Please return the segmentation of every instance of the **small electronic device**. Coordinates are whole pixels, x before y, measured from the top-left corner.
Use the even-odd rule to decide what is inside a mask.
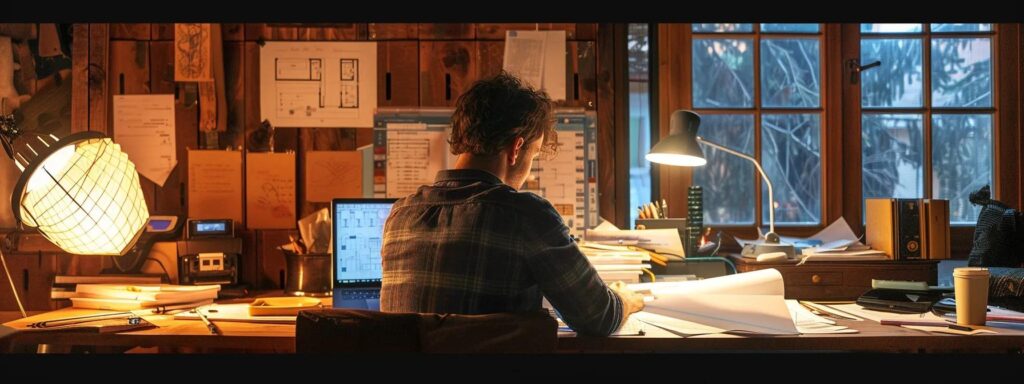
[[[949,200],[930,199],[872,198],[865,201],[865,226],[866,243],[872,248],[885,252],[891,259],[898,260],[931,259],[949,259]]]
[[[200,220],[188,220],[185,240],[179,241],[177,246],[178,258],[179,284],[186,285],[220,284],[225,285],[233,285],[238,283],[239,260],[242,250],[242,241],[235,236],[233,221],[229,219],[204,219]]]
[[[932,306],[942,298],[942,293],[934,291],[920,291],[889,289],[872,289],[860,296],[856,301],[857,304],[867,309],[889,312],[902,313],[924,313],[930,311]]]

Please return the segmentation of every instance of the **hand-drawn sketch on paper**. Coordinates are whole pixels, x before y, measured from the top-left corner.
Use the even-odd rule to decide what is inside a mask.
[[[294,153],[248,153],[246,157],[246,221],[248,229],[289,229],[296,227],[296,195],[295,162],[296,158]]]
[[[177,23],[175,27],[175,40],[174,44],[175,62],[175,81],[183,82],[188,81],[196,81],[200,82],[213,81],[211,30],[211,24],[189,23]]]
[[[357,198],[363,196],[363,154],[359,151],[307,151],[305,159],[305,196],[308,202],[329,202],[334,198]]]
[[[267,42],[260,51],[261,118],[269,121],[277,127],[373,127],[373,111],[376,107],[376,66],[377,51],[375,42]]]

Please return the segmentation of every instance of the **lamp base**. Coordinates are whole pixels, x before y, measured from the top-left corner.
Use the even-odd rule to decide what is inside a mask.
[[[792,259],[796,257],[795,253],[795,249],[792,244],[774,243],[762,243],[758,244],[748,244],[744,246],[741,252],[741,257],[751,258],[755,258],[760,255],[768,253],[781,252],[786,254],[787,258]]]

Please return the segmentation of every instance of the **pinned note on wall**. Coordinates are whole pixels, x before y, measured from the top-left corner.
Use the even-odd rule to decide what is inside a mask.
[[[329,202],[334,198],[358,198],[363,196],[362,151],[307,151],[305,159],[305,199],[310,202]]]
[[[188,217],[194,219],[231,219],[238,223],[243,223],[242,190],[242,157],[240,151],[208,150],[188,150]]]
[[[248,153],[246,157],[246,205],[247,229],[290,229],[296,227],[296,160],[295,153],[271,153]]]

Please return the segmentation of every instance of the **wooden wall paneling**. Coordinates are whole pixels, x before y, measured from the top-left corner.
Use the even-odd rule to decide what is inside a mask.
[[[246,23],[243,25],[244,35],[244,41],[255,41],[263,39],[263,23]]]
[[[51,309],[50,302],[51,272],[54,268],[54,255],[41,252],[30,252],[24,253],[16,252],[11,254],[5,253],[5,260],[15,287],[18,292],[20,300],[26,311],[45,311]],[[18,311],[18,306],[13,295],[10,291],[11,287],[5,274],[0,273],[0,283],[4,289],[0,297],[0,310],[9,311]]]
[[[378,79],[378,107],[384,107],[397,106],[418,107],[420,103],[419,98],[420,75],[419,70],[419,44],[414,41],[383,41],[378,43],[378,69],[377,73]]]
[[[475,41],[420,41],[420,104],[424,107],[439,107],[452,106],[460,95],[478,78],[477,51]]]
[[[368,39],[373,40],[415,40],[419,38],[419,26],[415,23],[370,23],[367,25],[368,33]]]
[[[329,207],[329,203],[317,203],[311,202],[306,198],[305,183],[303,182],[306,178],[305,171],[305,154],[309,151],[352,151],[356,149],[357,139],[357,131],[364,130],[356,128],[303,128],[300,137],[300,154],[297,164],[298,168],[297,187],[299,191],[299,217],[303,217],[323,208]]]
[[[256,254],[260,255],[258,259],[259,271],[259,276],[255,284],[257,289],[284,289],[285,265],[285,261],[283,252],[277,249],[278,246],[289,242],[289,236],[298,236],[298,230],[261,230],[255,232],[256,240]]]
[[[246,110],[247,97],[245,83],[246,70],[244,62],[245,48],[242,42],[227,42],[223,43],[224,51],[224,77],[217,80],[225,83],[225,100],[226,110],[219,110],[218,115],[227,114],[227,130],[219,134],[219,144],[223,147],[239,148],[243,146],[245,138]],[[250,95],[258,102],[259,95]]]
[[[495,76],[501,72],[503,64],[503,60],[505,41],[476,41],[477,49],[477,63],[478,73],[475,79],[483,79]],[[471,82],[465,85],[467,89],[473,83]]]
[[[469,23],[420,23],[418,35],[420,40],[471,40],[476,38],[476,25]]]
[[[89,24],[89,55],[88,74],[89,96],[89,130],[109,134],[108,125],[108,102],[110,95],[108,88],[109,34],[109,26],[105,24]]]
[[[246,92],[247,97],[244,98],[243,117],[243,126],[246,138],[245,143],[245,147],[248,151],[251,133],[261,126],[260,111],[259,64],[259,54],[260,46],[255,42],[247,42],[243,43],[244,56],[243,59],[243,87]]]
[[[628,141],[627,136],[619,132],[629,128],[624,122],[626,118],[620,112],[624,107],[626,97],[617,97],[615,90],[621,88],[616,84],[624,80],[620,63],[624,64],[624,52],[618,52],[625,49],[624,33],[615,33],[624,26],[614,24],[603,24],[599,31],[599,36],[596,43],[598,55],[596,64],[597,92],[598,157],[599,161],[599,208],[601,215],[621,228],[631,228],[628,218],[626,203],[628,199],[627,191],[628,170],[619,165],[624,161],[629,161],[626,157]]]
[[[89,25],[82,23],[72,25],[72,45],[71,49],[72,65],[71,79],[72,83],[71,116],[71,133],[88,131],[89,117]]]
[[[108,79],[108,89],[112,90],[111,95],[131,95],[150,94],[150,71],[149,42],[136,40],[116,40],[110,42],[110,75]],[[156,203],[156,194],[157,184],[150,180],[140,175],[140,181],[147,205],[152,213]],[[110,116],[108,120],[109,134],[113,135],[112,96],[107,100],[110,100]]]
[[[540,30],[544,31],[551,30],[562,30],[566,31],[566,40],[572,40],[576,39],[576,24],[572,23],[480,23],[476,25],[476,38],[479,40],[505,40],[506,31],[513,30]]]
[[[184,195],[187,190],[187,148],[197,149],[198,121],[198,107],[194,105],[186,106],[177,86],[174,81],[173,54],[173,41],[152,41],[150,45],[151,66],[150,70],[151,74],[150,85],[153,94],[175,94],[175,121],[177,165],[168,177],[163,187],[156,187],[156,205],[150,207],[151,212],[158,214],[178,215],[183,217],[188,214]]]
[[[692,105],[688,84],[690,80],[690,64],[680,52],[689,52],[690,44],[685,24],[661,24],[658,31],[658,48],[660,54],[658,58],[658,77],[659,87],[658,104],[659,118],[658,135],[663,138],[668,136],[670,117],[673,111]],[[675,167],[652,164],[652,169],[660,180],[660,189],[657,193],[668,202],[670,217],[687,217],[686,202],[687,190],[691,183],[692,177],[691,167]]]
[[[295,24],[263,24],[261,36],[264,40],[272,40],[293,41],[299,39],[298,26]]]
[[[154,23],[150,25],[152,30],[151,35],[152,40],[174,40],[174,23]]]
[[[240,23],[222,23],[222,33],[224,41],[243,41],[245,36],[244,24]]]
[[[595,100],[596,90],[596,60],[593,41],[568,41],[567,45],[566,92],[566,100],[558,104],[562,106],[573,107],[585,107],[589,109],[594,109],[596,104]]]
[[[151,40],[151,24],[147,23],[112,23],[110,26],[110,35],[112,40]]]
[[[593,23],[577,23],[575,29],[575,38],[578,40],[596,40],[597,36],[597,24]]]

